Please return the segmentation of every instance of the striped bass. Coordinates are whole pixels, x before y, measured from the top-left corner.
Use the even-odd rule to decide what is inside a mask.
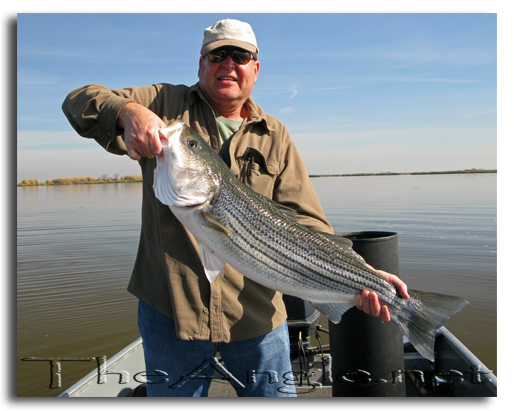
[[[410,299],[402,299],[393,285],[364,263],[364,259],[351,249],[351,242],[343,244],[332,237],[315,231],[298,223],[291,212],[254,191],[238,180],[207,142],[181,121],[177,120],[168,127],[159,131],[163,145],[163,152],[157,157],[153,188],[158,201],[169,207],[178,220],[195,236],[199,243],[201,260],[208,280],[212,282],[221,274],[226,263],[257,283],[286,294],[298,297],[309,302],[334,323],[338,323],[345,312],[354,305],[354,297],[365,289],[376,291],[381,301],[389,306],[392,321],[397,323],[416,349],[427,359],[434,361],[434,344],[436,332],[450,316],[461,310],[468,302],[460,298],[441,294],[409,290]]]

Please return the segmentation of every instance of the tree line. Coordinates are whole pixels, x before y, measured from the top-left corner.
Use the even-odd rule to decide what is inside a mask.
[[[120,176],[116,173],[113,177],[109,177],[106,173],[98,178],[86,176],[68,177],[64,177],[53,179],[48,179],[44,182],[42,182],[38,179],[25,179],[16,185],[21,186],[28,186],[51,185],[63,185],[86,184],[120,183],[131,182],[142,182],[142,175],[130,175]]]

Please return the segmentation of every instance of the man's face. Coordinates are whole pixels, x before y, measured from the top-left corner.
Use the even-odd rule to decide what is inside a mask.
[[[218,63],[214,63],[209,60],[207,56],[200,57],[198,76],[200,81],[200,86],[215,110],[222,111],[227,105],[232,106],[243,105],[249,96],[257,79],[260,66],[259,62],[252,58],[247,64],[238,64],[233,61],[230,55],[222,61]],[[226,51],[232,48],[224,47]]]

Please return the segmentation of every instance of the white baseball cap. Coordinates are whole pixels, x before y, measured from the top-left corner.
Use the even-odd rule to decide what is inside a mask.
[[[258,54],[257,40],[250,24],[233,19],[225,19],[219,21],[213,25],[204,30],[204,37],[201,52],[202,56],[213,50],[222,46],[233,46]]]

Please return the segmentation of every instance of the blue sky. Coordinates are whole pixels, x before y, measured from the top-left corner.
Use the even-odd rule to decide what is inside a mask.
[[[98,83],[113,88],[147,85],[160,82],[196,84],[199,53],[204,28],[223,18],[236,18],[249,22],[255,31],[260,49],[261,71],[252,96],[267,112],[276,116],[288,127],[310,173],[404,172],[497,167],[497,39],[496,13],[386,14],[249,14],[182,14],[18,14],[17,22],[17,181],[27,178],[50,179],[59,177],[139,174],[138,164],[128,158],[106,154],[96,142],[77,136],[61,112],[62,101],[70,91],[85,84]]]

